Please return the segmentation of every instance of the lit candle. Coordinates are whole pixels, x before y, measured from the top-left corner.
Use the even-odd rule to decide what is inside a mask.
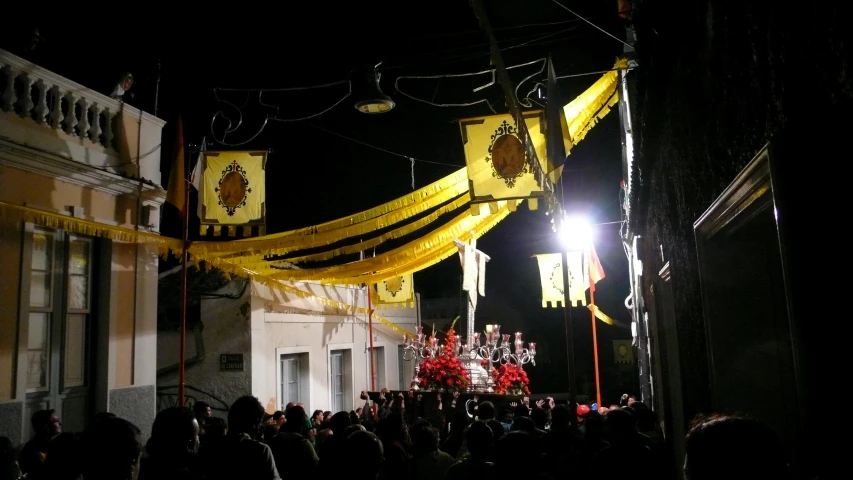
[[[515,335],[515,340],[518,341],[522,340],[522,333],[520,332],[516,332]]]
[[[508,345],[510,341],[510,335],[508,334],[503,334],[502,339],[502,344],[504,345]]]
[[[516,340],[515,343],[515,351],[517,354],[522,352],[523,348],[523,342],[520,340]]]
[[[421,333],[422,335],[423,328],[422,326],[416,326],[416,334],[420,337]]]
[[[536,354],[536,343],[532,342],[530,343],[529,344],[529,353],[531,356],[535,356]]]
[[[471,344],[474,348],[479,347],[480,341],[480,335],[479,333],[475,333],[472,337]]]
[[[489,324],[487,325],[486,326],[486,333],[492,333],[493,331],[493,325]]]

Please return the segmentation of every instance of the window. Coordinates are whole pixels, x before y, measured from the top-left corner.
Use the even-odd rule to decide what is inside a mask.
[[[24,264],[30,266],[24,277],[23,300],[27,306],[26,322],[27,334],[27,367],[26,385],[28,413],[44,408],[55,408],[70,431],[86,427],[90,406],[89,380],[91,375],[89,353],[91,347],[95,310],[92,304],[92,292],[94,288],[94,239],[73,235],[60,231],[28,227]]]
[[[335,351],[330,356],[331,378],[331,406],[333,412],[339,412],[344,410],[344,373],[343,375],[344,364],[343,351]]]
[[[352,365],[351,347],[344,349],[330,350],[328,359],[329,383],[329,394],[330,410],[334,413],[351,410],[353,406]]]
[[[381,390],[383,388],[390,388],[385,372],[385,358],[384,347],[374,347],[373,352],[373,368],[375,368],[375,385],[377,390]],[[368,384],[370,383],[370,379],[368,377]]]
[[[281,355],[281,394],[280,398],[282,411],[289,402],[298,403],[303,402],[302,387],[302,364],[303,362],[302,355]]]

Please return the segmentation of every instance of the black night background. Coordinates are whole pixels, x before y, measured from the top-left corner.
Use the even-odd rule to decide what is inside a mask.
[[[489,70],[489,45],[468,2],[446,0],[423,3],[380,2],[290,5],[224,12],[215,8],[170,19],[154,7],[125,18],[119,29],[105,29],[90,43],[66,42],[66,21],[25,21],[3,31],[2,46],[18,54],[25,47],[35,26],[44,42],[31,60],[59,74],[107,94],[123,70],[133,73],[136,80],[134,104],[152,113],[159,79],[158,117],[169,121],[163,132],[162,161],[164,188],[172,165],[176,119],[181,115],[188,152],[206,139],[209,149],[270,149],[267,171],[267,232],[275,232],[314,224],[357,212],[402,195],[442,177],[465,165],[457,119],[492,113],[484,103],[468,107],[438,107],[411,100],[394,89],[399,76],[429,76]],[[524,204],[477,243],[492,259],[487,268],[487,292],[480,305],[476,328],[520,316],[526,340],[540,344],[540,362],[529,370],[534,392],[566,392],[567,382],[563,309],[541,308],[538,268],[532,254],[558,252],[556,237],[543,210],[530,212]],[[547,0],[523,2],[503,0],[486,3],[507,66],[552,56],[558,75],[577,75],[560,81],[561,95],[566,103],[600,78],[599,72],[610,69],[624,45]],[[629,293],[627,262],[619,236],[621,160],[618,113],[612,112],[570,153],[563,176],[566,210],[586,216],[596,227],[596,247],[607,277],[597,285],[596,302],[604,312],[626,326],[631,321],[623,300]],[[363,66],[380,64],[381,88],[396,101],[396,108],[384,115],[365,115],[352,108],[356,93],[326,113],[305,121],[269,121],[259,134],[266,118],[302,118],[326,110],[346,93],[346,86],[290,92],[264,91],[262,107],[257,100],[262,90],[309,86],[353,78],[355,86]],[[500,88],[496,85],[475,93],[471,90],[490,81],[490,74],[472,77],[400,80],[400,90],[434,103],[469,103],[485,98],[500,112],[507,111]],[[614,403],[622,393],[636,391],[636,373],[614,364],[612,340],[630,338],[630,330],[598,323],[603,402]],[[415,275],[416,289],[424,299],[459,297],[461,269],[457,255]],[[579,394],[594,395],[593,360],[590,314],[586,308],[573,309]],[[617,37],[624,36],[615,0],[604,2],[562,2]],[[223,139],[226,121],[210,122],[218,108],[213,88],[238,90],[218,92],[219,98],[242,108],[242,125]],[[179,237],[181,228],[173,212],[165,212],[163,234]],[[514,83],[538,71],[540,63],[511,71]],[[381,245],[384,251],[412,239],[404,238]],[[236,119],[239,112],[222,103],[224,115]],[[528,90],[545,77],[544,72],[523,85]]]

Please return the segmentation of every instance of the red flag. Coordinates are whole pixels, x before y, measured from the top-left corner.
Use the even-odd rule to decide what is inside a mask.
[[[630,19],[632,11],[632,6],[630,0],[618,0],[618,4],[619,16],[624,19]]]
[[[184,140],[183,135],[182,119],[179,116],[177,124],[177,135],[175,149],[175,154],[170,171],[170,176],[168,185],[166,201],[176,207],[180,213],[181,218],[185,218],[187,209],[186,204],[187,190],[185,168]]]

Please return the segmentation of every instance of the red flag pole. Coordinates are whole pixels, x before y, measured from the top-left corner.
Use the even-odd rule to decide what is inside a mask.
[[[597,325],[595,311],[596,307],[594,294],[595,290],[595,282],[592,276],[592,257],[591,252],[587,252],[588,257],[588,273],[590,285],[590,306],[592,326],[592,331],[594,359],[596,393],[597,405],[602,406],[601,399],[598,346],[597,335]]]

